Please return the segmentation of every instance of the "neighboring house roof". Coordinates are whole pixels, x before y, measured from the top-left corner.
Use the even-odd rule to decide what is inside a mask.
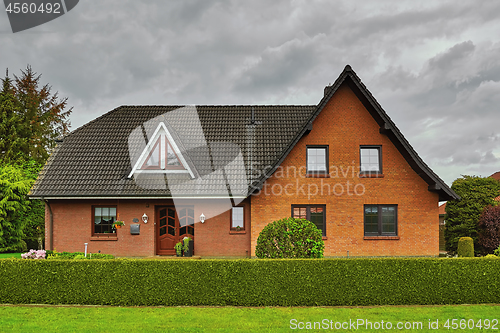
[[[490,176],[489,177],[493,178],[500,181],[500,171],[499,171],[497,172],[496,172]],[[494,199],[496,201],[500,201],[500,196],[499,196]]]
[[[446,206],[446,203],[443,203],[443,204],[439,206],[439,215],[444,215],[446,214],[445,210]]]
[[[347,84],[354,92],[380,126],[380,132],[388,136],[412,168],[427,182],[429,190],[439,193],[439,201],[460,199],[421,159],[348,64],[333,85],[325,89],[325,95],[318,105],[296,106],[287,105],[277,106],[193,106],[186,114],[199,119],[200,132],[187,126],[190,120],[170,116],[185,106],[120,106],[70,133],[58,144],[41,172],[30,193],[30,197],[170,197],[173,191],[190,196],[217,196],[229,193],[233,196],[245,196],[261,188],[266,179],[271,176],[301,138],[312,130],[313,121],[342,84]],[[160,121],[166,124],[193,170],[205,182],[198,182],[185,174],[173,176],[155,175],[127,178]],[[243,176],[235,167],[225,167],[240,157],[244,170]],[[233,180],[245,182],[245,189],[239,188],[236,194],[229,185]],[[203,133],[205,145],[200,144],[199,133]],[[228,185],[214,188],[215,183]]]
[[[499,171],[497,172],[496,172],[490,176],[489,177],[493,178],[500,181],[500,171]]]

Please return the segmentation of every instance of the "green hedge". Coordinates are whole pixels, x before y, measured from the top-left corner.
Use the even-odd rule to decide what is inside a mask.
[[[163,305],[167,306],[188,305],[279,306],[316,306],[443,304],[457,304],[500,303],[500,260],[484,258],[461,258],[449,259],[427,258],[380,258],[376,259],[316,259],[230,260],[148,260],[119,259],[115,260],[32,260],[0,259],[0,303],[19,304],[83,304],[106,305]]]

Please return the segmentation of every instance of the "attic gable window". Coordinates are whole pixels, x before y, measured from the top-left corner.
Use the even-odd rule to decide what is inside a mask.
[[[307,168],[307,175],[324,175],[328,174],[328,146],[307,146],[306,160]]]
[[[168,139],[165,134],[161,134],[157,141],[153,147],[152,151],[150,152],[141,168],[142,169],[169,169],[186,170],[179,161],[179,159]]]
[[[375,175],[382,174],[382,163],[381,146],[360,146],[360,170],[361,174],[370,175]]]
[[[177,144],[168,130],[165,124],[161,122],[156,129],[150,140],[142,152],[128,176],[130,179],[134,174],[143,173],[186,173],[192,178],[194,178],[194,174],[188,164]]]

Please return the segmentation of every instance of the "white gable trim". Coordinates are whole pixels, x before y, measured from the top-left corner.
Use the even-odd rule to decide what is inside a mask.
[[[151,138],[144,149],[128,176],[130,179],[134,173],[143,173],[145,170],[141,170],[141,166],[146,162],[145,160],[153,149],[155,144],[160,137],[162,146],[160,150],[160,170],[146,170],[149,171],[146,173],[189,173],[191,178],[195,178],[194,174],[189,166],[169,131],[163,122],[160,123],[151,137]],[[176,154],[180,162],[185,169],[186,170],[178,170],[166,169],[166,160],[165,151],[166,145],[165,138],[162,134],[163,132],[168,140],[170,145]]]

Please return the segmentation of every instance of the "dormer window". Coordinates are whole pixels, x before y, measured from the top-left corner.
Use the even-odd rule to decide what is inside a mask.
[[[131,176],[137,173],[185,173],[189,174],[191,178],[195,177],[181,151],[168,130],[165,124],[162,121],[157,128],[136,162],[128,177],[133,177]]]
[[[168,139],[165,134],[160,134],[160,136],[153,147],[152,151],[150,152],[141,168],[142,169],[185,169],[180,162],[178,157]]]

